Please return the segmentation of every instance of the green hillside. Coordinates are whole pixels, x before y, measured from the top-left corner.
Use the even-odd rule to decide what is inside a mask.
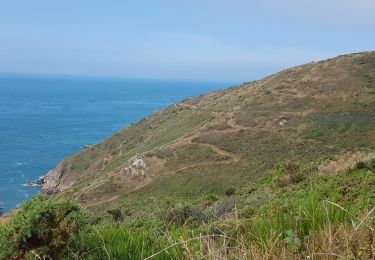
[[[373,218],[375,200],[375,52],[364,52],[311,63],[289,69],[260,80],[182,101],[152,115],[114,135],[98,145],[84,150],[64,160],[45,177],[44,193],[51,194],[51,198],[37,197],[30,201],[0,228],[0,259],[25,253],[32,259],[47,255],[55,259],[369,259],[375,258],[375,236]]]
[[[129,127],[109,138],[102,143],[70,157],[63,161],[57,174],[59,178],[47,191],[73,194],[83,205],[91,210],[106,208],[111,204],[121,203],[134,205],[134,201],[142,198],[142,206],[150,198],[160,200],[168,197],[174,200],[198,197],[209,194],[222,195],[227,188],[232,186],[240,187],[270,173],[278,163],[289,161],[305,163],[317,160],[323,156],[333,155],[347,151],[370,150],[375,148],[375,53],[361,53],[343,56],[324,61],[311,63],[283,71],[262,80],[246,83],[240,86],[189,99],[173,105]],[[145,167],[127,169],[136,159],[141,159]]]

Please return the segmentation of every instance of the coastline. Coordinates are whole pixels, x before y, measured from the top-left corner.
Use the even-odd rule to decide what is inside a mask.
[[[125,80],[114,81],[108,80],[94,81],[67,79],[31,78],[25,77],[19,78],[15,75],[4,78],[0,77],[0,125],[5,125],[0,130],[0,136],[6,136],[2,143],[2,147],[5,152],[0,155],[1,174],[2,186],[0,190],[1,201],[0,205],[6,213],[11,211],[33,196],[40,192],[45,192],[45,188],[51,192],[55,192],[59,177],[50,178],[49,171],[55,169],[60,161],[82,150],[91,148],[91,144],[99,143],[130,125],[153,113],[181,100],[225,87],[229,83],[221,82],[205,82]],[[26,102],[24,93],[29,93]],[[43,183],[41,178],[45,179],[47,183]],[[175,86],[180,86],[177,92]]]

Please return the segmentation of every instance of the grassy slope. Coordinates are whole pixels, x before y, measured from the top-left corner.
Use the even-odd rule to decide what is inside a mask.
[[[375,53],[361,53],[305,65],[287,70],[262,80],[182,102],[147,118],[110,138],[100,145],[68,158],[64,163],[66,180],[72,180],[76,183],[62,194],[78,195],[82,204],[89,209],[88,224],[78,235],[71,237],[62,254],[61,259],[123,259],[142,259],[153,254],[157,254],[153,259],[271,259],[375,259],[375,229],[373,218],[375,199],[375,74]],[[149,179],[127,176],[122,170],[135,153],[144,153],[148,167]]]
[[[205,194],[222,194],[230,186],[240,187],[270,173],[277,164],[284,161],[293,161],[304,162],[315,161],[323,156],[336,154],[345,151],[370,150],[375,148],[375,53],[360,53],[304,65],[287,70],[258,81],[184,101],[159,112],[116,134],[101,144],[72,156],[64,161],[64,182],[69,184],[64,194],[72,194],[79,197],[82,204],[92,210],[100,210],[116,204],[144,208],[148,208],[153,205],[155,200],[162,203],[167,199],[175,202],[188,198],[193,199]],[[127,176],[123,171],[132,155],[144,153],[150,178],[144,179]],[[280,125],[281,120],[287,120],[286,125]]]
[[[226,196],[202,196],[196,200],[187,199],[182,203],[169,203],[159,204],[157,210],[141,215],[132,208],[122,209],[122,216],[116,220],[112,220],[107,217],[96,219],[91,227],[81,232],[80,236],[74,240],[72,252],[88,253],[84,259],[103,259],[107,254],[112,258],[120,258],[128,255],[130,259],[143,259],[154,254],[158,254],[152,259],[307,259],[371,259],[375,258],[374,241],[374,224],[371,213],[375,204],[375,153],[370,154],[371,160],[367,160],[365,165],[361,164],[366,156],[362,153],[349,154],[328,158],[308,164],[287,164],[278,166],[271,174]]]

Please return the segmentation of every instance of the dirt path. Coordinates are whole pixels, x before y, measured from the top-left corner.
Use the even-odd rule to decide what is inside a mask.
[[[208,147],[214,151],[215,152],[221,155],[231,157],[234,164],[235,163],[239,161],[240,161],[241,157],[239,155],[223,150],[212,144],[202,143],[196,143],[203,146]]]
[[[176,169],[168,172],[168,173],[172,173],[179,172],[193,168],[200,166],[217,165],[221,165],[235,163],[239,161],[240,161],[241,157],[237,155],[230,153],[219,148],[215,146],[210,144],[206,144],[198,143],[200,145],[208,147],[215,151],[217,153],[222,155],[231,157],[231,159],[223,161],[211,161],[199,163],[192,163]]]
[[[197,129],[189,134],[171,142],[163,145],[157,148],[158,149],[165,147],[177,147],[187,145],[193,145],[193,144],[209,148],[216,153],[220,155],[230,157],[230,159],[222,161],[211,161],[199,163],[192,163],[176,169],[168,171],[163,174],[171,174],[193,168],[198,166],[217,165],[236,163],[241,160],[241,156],[222,149],[212,144],[206,143],[193,142],[199,135],[201,129]],[[220,130],[220,132],[232,133],[246,128],[235,123],[233,116],[232,114],[227,122],[231,129]],[[105,203],[109,203],[119,198],[119,194],[105,200],[92,203],[85,206],[87,208],[88,208]],[[126,192],[128,194],[136,191],[151,183],[154,179],[150,177],[147,181]],[[145,154],[155,150],[156,149],[143,153]]]
[[[193,140],[199,137],[199,129],[189,135],[180,138],[169,143],[164,145],[163,147],[168,146],[169,148],[173,148],[181,146],[190,145],[197,145],[209,148],[216,153],[220,155],[230,157],[230,159],[223,161],[213,161],[198,163],[192,163],[171,171],[168,171],[168,173],[178,172],[182,171],[199,166],[211,165],[215,165],[235,163],[239,162],[241,160],[241,156],[222,149],[213,144],[206,143],[194,142]],[[232,114],[230,114],[230,118],[227,122],[231,129],[219,130],[219,132],[230,133],[236,132],[246,128],[235,123],[234,119]],[[222,117],[225,115],[221,114],[219,115]]]
[[[87,208],[88,208],[105,203],[109,203],[119,198],[119,195],[116,195],[110,198],[105,200],[92,203],[84,206]],[[152,181],[152,179],[150,177],[147,181],[139,185],[134,188],[129,190],[127,193],[130,193],[140,189],[145,186],[151,183]]]
[[[240,130],[243,129],[243,130],[248,128],[249,127],[245,127],[240,125],[236,123],[234,117],[232,113],[230,117],[230,118],[227,122],[228,124],[231,128]]]
[[[241,156],[239,155],[222,149],[213,144],[197,142],[195,141],[200,135],[202,127],[206,122],[205,120],[200,126],[190,133],[168,143],[162,145],[156,148],[146,152],[142,153],[143,154],[149,153],[158,149],[162,149],[166,147],[170,149],[176,148],[181,146],[192,145],[197,145],[211,149],[214,152],[219,155],[229,157],[229,159],[221,161],[210,161],[198,163],[188,163],[181,167],[172,170],[164,171],[163,174],[171,174],[184,171],[198,166],[221,165],[235,163],[239,162],[241,160]],[[213,130],[213,131],[227,134],[236,132],[250,128],[237,124],[235,121],[233,113],[212,112],[216,118],[221,119],[219,118],[226,119],[227,124],[231,128],[222,130]],[[105,203],[110,203],[115,200],[119,199],[120,195],[116,195],[106,200],[96,202],[86,205],[87,208],[93,207]],[[148,178],[147,181],[143,182],[139,185],[127,191],[126,194],[136,191],[150,184],[158,175],[153,178]],[[180,105],[194,110],[198,108],[193,105],[183,104]],[[300,114],[297,112],[291,112],[285,111],[281,113],[287,115]]]

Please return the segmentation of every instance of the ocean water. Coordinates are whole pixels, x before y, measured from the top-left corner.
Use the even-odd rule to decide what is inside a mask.
[[[28,181],[32,181],[43,175],[56,166],[60,160],[78,151],[86,144],[95,144],[118,131],[152,113],[182,99],[219,89],[231,85],[227,83],[137,80],[121,80],[99,79],[69,78],[0,76],[0,207],[6,212],[16,207],[39,191],[37,187],[29,187],[25,185]]]

